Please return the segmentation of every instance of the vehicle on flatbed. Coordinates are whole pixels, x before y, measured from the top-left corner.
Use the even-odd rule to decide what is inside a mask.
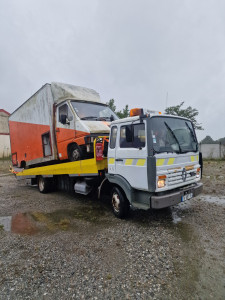
[[[112,121],[109,138],[102,136],[96,137],[94,141],[94,158],[27,169],[12,169],[18,178],[25,177],[30,180],[30,184],[37,184],[41,193],[49,192],[53,186],[75,191],[77,193],[88,195],[93,189],[97,188],[99,197],[105,192],[110,193],[113,212],[118,218],[123,218],[128,215],[130,207],[147,210],[152,209],[160,209],[171,206],[190,199],[201,193],[203,186],[201,182],[202,156],[198,149],[198,144],[193,124],[190,120],[180,117],[165,115],[156,112],[140,109],[132,109],[128,118]],[[107,154],[104,150],[106,144],[108,148]]]
[[[93,140],[99,135],[109,136],[109,125],[112,120],[118,119],[115,113],[105,104],[100,101],[100,97],[98,93],[92,89],[66,84],[53,82],[50,84],[46,84],[10,115],[9,120],[10,138],[11,144],[12,162],[14,166],[23,167],[31,167],[51,164],[67,160],[74,161],[93,157]]]

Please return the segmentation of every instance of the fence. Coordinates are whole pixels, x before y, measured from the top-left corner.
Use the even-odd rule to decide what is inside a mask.
[[[203,158],[210,159],[220,159],[225,158],[225,146],[220,143],[216,144],[201,144],[200,142],[199,147],[199,151],[203,152],[202,153]]]

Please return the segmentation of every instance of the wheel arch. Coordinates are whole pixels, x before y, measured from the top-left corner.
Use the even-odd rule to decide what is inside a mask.
[[[129,183],[125,178],[119,175],[115,175],[107,174],[107,178],[111,184],[120,188],[121,188],[126,197],[130,203],[131,204],[134,198],[134,190]]]
[[[69,156],[71,149],[73,145],[78,146],[80,146],[75,142],[74,141],[70,143],[67,145],[67,153],[69,159]]]
[[[26,165],[26,161],[24,160],[23,159],[20,163],[20,167],[25,169]]]

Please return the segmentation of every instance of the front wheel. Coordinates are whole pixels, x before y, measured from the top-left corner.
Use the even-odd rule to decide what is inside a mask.
[[[70,147],[69,154],[69,159],[71,162],[76,161],[78,161],[82,159],[82,154],[81,150],[79,146],[75,144],[74,144]]]
[[[49,178],[45,178],[41,176],[39,176],[38,179],[38,186],[40,193],[48,193],[50,191],[51,185],[51,180],[50,182]]]
[[[130,205],[123,191],[118,187],[113,187],[111,195],[111,199],[113,211],[114,215],[119,218],[125,218],[128,216],[129,212]]]

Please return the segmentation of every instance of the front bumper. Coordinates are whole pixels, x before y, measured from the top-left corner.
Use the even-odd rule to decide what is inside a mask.
[[[150,202],[151,204],[151,208],[154,209],[160,209],[171,206],[175,205],[181,202],[182,196],[183,196],[187,193],[193,193],[193,197],[197,196],[198,195],[202,192],[203,188],[203,184],[202,183],[198,183],[194,186],[190,186],[186,188],[183,188],[178,191],[171,193],[166,194],[158,196],[157,195],[151,196]]]

